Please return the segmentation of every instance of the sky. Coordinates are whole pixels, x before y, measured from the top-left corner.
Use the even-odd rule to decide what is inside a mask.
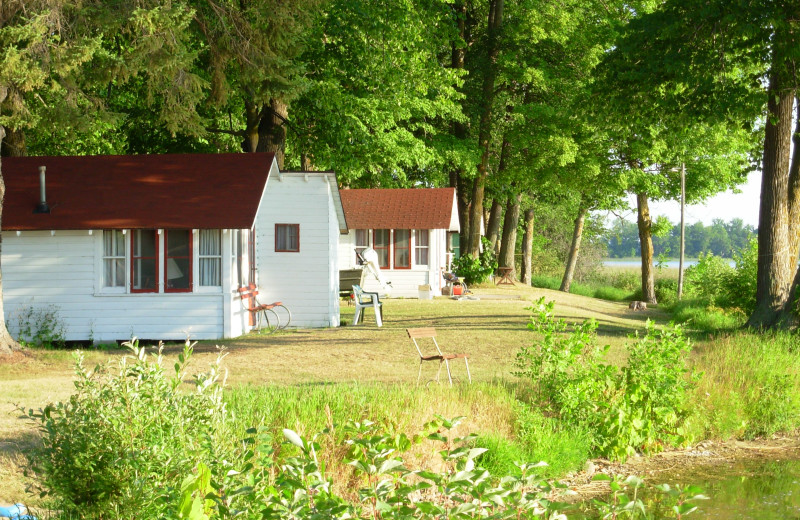
[[[700,221],[705,225],[710,225],[713,219],[718,218],[726,222],[736,218],[742,219],[746,225],[758,226],[758,216],[760,199],[761,179],[761,171],[751,172],[746,184],[739,186],[740,193],[734,193],[730,190],[708,199],[705,204],[687,205],[685,213],[687,225]],[[680,206],[678,201],[666,201],[664,202],[650,202],[650,209],[653,219],[661,215],[668,217],[670,221],[676,224],[680,222]],[[632,211],[625,213],[625,219],[636,222],[636,199],[633,195],[629,201]]]

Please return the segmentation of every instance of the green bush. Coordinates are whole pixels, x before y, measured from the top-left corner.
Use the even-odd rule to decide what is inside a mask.
[[[756,299],[757,268],[758,256],[758,245],[756,239],[752,239],[746,248],[734,254],[735,267],[724,282],[724,292],[721,296],[719,304],[726,308],[739,309],[745,314],[749,314],[755,309]]]
[[[179,389],[187,375],[185,371],[192,349],[187,345],[171,377],[165,376],[160,351],[155,363],[150,363],[144,348],[129,344],[133,357],[123,357],[112,374],[107,367],[85,368],[79,356],[76,366],[76,392],[68,401],[49,405],[37,413],[31,410],[27,414],[40,425],[43,443],[30,454],[29,465],[54,501],[53,507],[79,518],[161,518],[177,504],[181,480],[196,467],[197,461],[213,457],[214,447],[223,435],[222,429],[225,414],[221,388],[217,383],[218,365],[213,366],[208,374],[195,376],[195,392],[187,392]]]
[[[51,349],[52,348],[63,348],[65,344],[66,327],[60,313],[60,309],[57,305],[39,306],[32,304],[15,309],[11,317],[17,329],[17,341],[24,345],[31,347]]]
[[[728,284],[728,279],[733,275],[733,268],[729,265],[727,260],[709,253],[700,255],[698,263],[687,268],[685,272],[685,292],[688,297],[695,297],[714,305],[723,294]]]
[[[409,437],[388,420],[379,425],[367,420],[331,425],[309,438],[284,428],[278,441],[267,429],[247,429],[242,436],[234,435],[218,382],[219,358],[208,373],[194,376],[194,391],[182,389],[191,348],[187,345],[171,376],[166,375],[160,352],[154,364],[142,348],[132,344],[133,357],[121,359],[114,374],[102,368],[85,370],[79,358],[76,391],[68,402],[49,406],[39,412],[28,412],[41,426],[44,441],[30,456],[30,463],[53,500],[48,505],[54,518],[181,518],[191,520],[225,519],[372,518],[396,519],[475,518],[515,519],[532,515],[563,519],[562,505],[549,500],[556,485],[542,479],[547,465],[518,462],[508,473],[494,476],[479,463],[487,448],[478,447],[475,434],[457,435],[462,416],[449,420],[440,416],[424,425],[420,433]],[[523,406],[518,418],[519,445],[530,447],[553,435],[562,437],[562,447],[546,455],[576,462],[585,458],[587,442],[581,440],[580,430],[562,430],[554,422]],[[344,455],[352,471],[343,475],[347,498],[339,495],[320,458],[323,445]],[[415,445],[441,457],[432,464],[437,470],[407,468],[404,456]],[[502,441],[496,443],[505,459],[525,459],[525,453]]]
[[[690,345],[678,326],[659,331],[649,320],[644,335],[628,346],[629,361],[626,367],[620,368],[603,362],[608,347],[597,346],[596,322],[589,320],[574,325],[571,330],[565,321],[553,317],[553,301],[545,305],[543,297],[537,303],[529,327],[543,336],[539,344],[522,348],[516,357],[517,375],[532,381],[537,402],[569,424],[585,428],[591,433],[593,447],[605,456],[623,458],[640,450],[649,451],[661,449],[663,445],[681,442],[683,433],[682,420],[689,414],[685,408],[686,394],[691,385],[685,358]]]
[[[678,284],[676,280],[668,279],[657,279],[654,286],[656,298],[659,304],[669,304],[675,302],[677,299],[677,288]]]
[[[485,237],[481,237],[483,249],[477,258],[467,254],[461,256],[453,260],[452,266],[453,270],[459,277],[463,277],[468,285],[480,283],[484,282],[497,270],[498,264],[491,247],[490,243]]]

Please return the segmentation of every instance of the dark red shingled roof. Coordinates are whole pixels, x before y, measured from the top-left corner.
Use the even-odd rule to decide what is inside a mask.
[[[245,229],[252,227],[275,154],[235,154],[192,154],[70,157],[27,157],[2,159],[2,172],[6,187],[2,218],[2,230],[128,229],[159,228]],[[46,166],[46,198],[51,211],[48,215],[33,213],[39,201],[39,166]]]
[[[339,191],[347,223],[349,229],[449,229],[453,215],[455,188],[438,188],[426,189],[344,189]]]

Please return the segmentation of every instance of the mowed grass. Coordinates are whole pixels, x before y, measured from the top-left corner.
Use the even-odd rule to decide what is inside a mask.
[[[531,344],[536,338],[526,327],[531,312],[525,309],[541,296],[557,302],[556,313],[571,322],[591,318],[598,320],[600,340],[611,345],[611,361],[624,362],[623,346],[628,335],[643,326],[645,318],[663,320],[667,317],[655,308],[642,313],[629,311],[626,304],[522,286],[486,286],[473,288],[480,300],[453,300],[441,297],[428,302],[414,299],[388,299],[384,305],[384,326],[378,329],[368,311],[365,324],[332,329],[294,330],[267,336],[252,335],[218,342],[199,342],[191,366],[202,372],[219,353],[216,343],[224,344],[232,409],[239,410],[242,429],[265,422],[268,413],[286,426],[311,434],[329,421],[326,410],[340,409],[337,417],[391,419],[402,429],[413,432],[437,413],[444,416],[467,415],[469,430],[507,437],[513,428],[512,399],[506,384],[513,381],[513,359],[521,346]],[[70,352],[34,351],[22,362],[0,366],[0,502],[37,501],[25,492],[26,481],[22,473],[23,451],[37,440],[34,424],[21,418],[17,407],[37,409],[52,401],[67,399],[72,391],[74,357]],[[436,326],[440,346],[448,352],[467,352],[470,356],[470,368],[475,386],[451,390],[445,386],[411,389],[417,380],[419,358],[404,330],[408,327]],[[118,360],[126,351],[86,353],[86,366]],[[298,402],[298,394],[310,398],[286,408],[268,404],[268,400],[280,399],[280,386],[289,387],[283,399]],[[426,383],[436,375],[437,363],[424,363],[423,378]],[[462,383],[467,379],[463,362],[456,360],[452,370]],[[165,365],[170,367],[181,346],[167,346]],[[342,320],[351,324],[354,308],[342,304]],[[344,393],[354,395],[337,405],[335,395]]]

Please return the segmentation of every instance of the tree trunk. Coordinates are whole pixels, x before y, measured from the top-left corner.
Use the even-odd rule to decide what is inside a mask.
[[[503,208],[498,198],[495,198],[493,201],[486,230],[486,236],[490,243],[492,251],[497,251],[499,233],[500,231],[500,224],[503,212]]]
[[[258,149],[259,139],[259,126],[261,118],[261,107],[251,102],[245,101],[245,138],[242,144],[243,151],[247,153],[254,152]]]
[[[456,189],[458,214],[460,227],[460,251],[466,251],[468,246],[469,228],[469,192],[464,176],[463,168],[454,166],[450,173],[450,186]],[[467,13],[466,4],[460,0],[453,3],[452,7],[457,21],[458,38],[451,43],[451,68],[455,70],[463,70],[465,66],[466,40],[466,21]],[[466,141],[468,130],[465,123],[459,121],[452,123],[451,131],[456,140]]]
[[[269,105],[264,111],[264,113],[260,120],[258,129],[259,139],[257,151],[274,153],[279,169],[283,170],[285,157],[286,133],[286,128],[285,123],[288,118],[288,105],[281,100],[272,98]]]
[[[521,273],[522,282],[527,285],[531,285],[532,275],[532,250],[533,242],[534,220],[534,209],[530,208],[525,211],[524,216],[524,236],[522,246],[523,263]]]
[[[790,267],[798,266],[798,257],[800,253],[800,93],[795,92],[796,126],[793,136],[792,158],[789,175],[789,209]],[[800,267],[797,267],[787,302],[782,312],[782,320],[788,327],[795,328],[800,326]]]
[[[519,221],[520,205],[522,196],[521,193],[509,198],[508,204],[506,208],[503,227],[500,257],[498,261],[500,266],[513,268],[510,275],[512,279],[516,279],[515,260],[517,230]]]
[[[792,138],[792,158],[789,173],[789,191],[788,195],[789,215],[789,234],[790,240],[789,251],[791,255],[789,263],[792,267],[798,265],[798,257],[800,254],[800,92],[795,92],[796,122],[796,126]]]
[[[9,355],[12,351],[19,350],[20,346],[9,333],[6,326],[2,295],[2,272],[0,269],[0,355]],[[0,232],[2,229],[2,210],[5,192],[5,186],[2,174],[2,159],[0,158]],[[2,156],[2,145],[5,134],[4,126],[0,126],[0,157]],[[2,255],[2,233],[0,233],[0,259]],[[0,98],[6,97],[4,88],[0,93]],[[4,99],[0,99],[1,104]]]
[[[27,156],[27,148],[24,130],[20,130],[6,129],[6,136],[3,145],[5,148],[5,156],[10,157],[22,157]]]
[[[648,303],[657,304],[654,285],[653,246],[651,232],[652,221],[649,210],[647,193],[637,193],[637,198],[638,216],[637,220],[641,249],[642,299]]]
[[[574,227],[572,241],[565,270],[560,287],[560,291],[569,292],[576,266],[584,227],[585,217],[588,212],[588,208],[581,203],[578,210],[578,214],[574,222]]]
[[[777,324],[788,301],[792,280],[797,265],[790,265],[790,261],[797,253],[789,250],[792,242],[789,233],[789,183],[790,151],[792,135],[792,117],[795,94],[792,90],[783,87],[783,74],[773,73],[770,78],[762,170],[762,181],[758,236],[758,267],[756,297],[756,307],[746,325],[756,329],[772,327]]]
[[[499,34],[502,27],[503,8],[504,0],[491,0],[489,10],[487,26],[488,39],[487,44],[487,54],[488,58],[484,72],[481,101],[482,105],[479,126],[478,144],[481,150],[481,156],[473,188],[470,212],[469,249],[468,253],[477,257],[480,251],[481,219],[483,215],[483,206],[485,187],[488,178],[492,128],[493,109],[497,68],[497,60],[499,52]]]

